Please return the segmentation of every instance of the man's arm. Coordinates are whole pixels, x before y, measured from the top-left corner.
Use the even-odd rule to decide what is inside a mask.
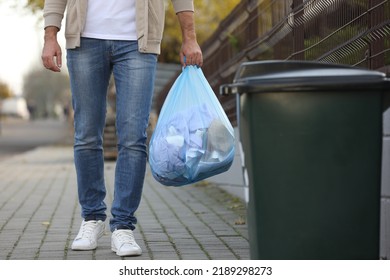
[[[178,13],[177,12],[177,16],[181,27],[182,33],[182,47],[180,53],[180,61],[183,66],[190,65],[196,65],[200,67],[203,65],[203,58],[201,49],[197,42],[195,29],[194,12],[190,11],[183,11]]]
[[[48,69],[55,72],[60,72],[61,70],[60,69],[62,65],[62,51],[57,39],[57,34],[59,30],[58,27],[53,26],[49,26],[45,28],[44,43],[44,45],[42,53],[42,61],[44,66]]]
[[[67,3],[67,0],[45,0],[43,17],[44,15],[44,25],[45,29],[44,42],[44,46],[42,52],[42,60],[43,64],[46,68],[51,70],[55,72],[59,72],[62,65],[62,52],[57,40],[57,34],[61,27],[61,23],[63,18]]]

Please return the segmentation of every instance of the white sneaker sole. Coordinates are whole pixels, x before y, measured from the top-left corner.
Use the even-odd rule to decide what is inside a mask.
[[[97,248],[97,244],[94,246],[83,246],[73,245],[73,243],[71,249],[74,251],[84,251],[95,250]]]
[[[116,255],[123,257],[126,256],[137,256],[142,255],[142,250],[141,248],[135,249],[131,251],[122,252],[118,251],[114,244],[112,244],[111,247],[112,251],[116,253]]]

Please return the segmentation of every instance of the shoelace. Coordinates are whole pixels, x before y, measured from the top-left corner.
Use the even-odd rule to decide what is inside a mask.
[[[119,242],[133,245],[135,242],[133,233],[130,231],[117,231],[116,234],[118,241],[121,241]]]
[[[91,237],[96,226],[96,222],[94,221],[87,221],[83,223],[82,227],[81,236],[79,237],[84,238],[89,238]]]

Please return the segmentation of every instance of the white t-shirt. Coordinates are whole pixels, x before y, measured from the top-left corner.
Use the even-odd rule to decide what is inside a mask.
[[[88,2],[87,17],[85,26],[81,36],[90,38],[112,40],[137,40],[136,29],[135,0],[89,0]]]

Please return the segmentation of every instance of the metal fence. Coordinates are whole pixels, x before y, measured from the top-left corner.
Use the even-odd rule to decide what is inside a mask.
[[[340,64],[346,64],[390,73],[390,0],[243,0],[221,24],[214,34],[202,45],[204,56],[204,63],[203,70],[213,89],[218,94],[220,84],[231,83],[238,66],[244,61],[267,60],[309,60]],[[236,121],[235,100],[233,96],[228,97],[218,96],[234,125]],[[164,91],[160,100],[164,100],[167,90]]]

